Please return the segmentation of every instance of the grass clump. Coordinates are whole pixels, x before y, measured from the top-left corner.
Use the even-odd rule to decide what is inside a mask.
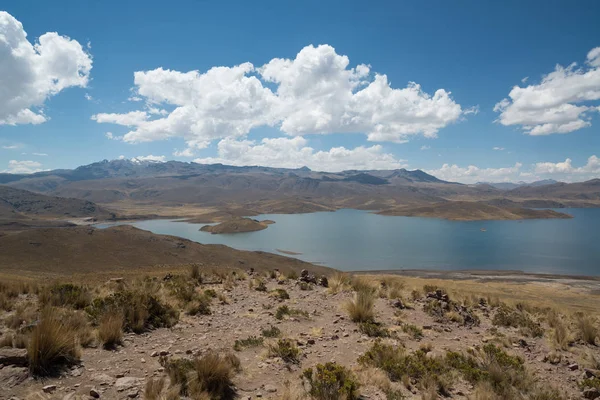
[[[287,291],[283,289],[279,288],[274,290],[269,294],[274,297],[280,300],[283,300],[290,299],[290,297]]]
[[[201,357],[192,360],[188,359],[169,359],[163,358],[160,361],[170,378],[171,387],[179,389],[179,395],[194,398],[231,399],[235,397],[235,389],[232,382],[233,375],[239,368],[239,359],[232,355],[221,355],[211,352]]]
[[[314,370],[310,368],[304,370],[302,376],[307,383],[309,396],[314,399],[321,400],[353,400],[358,399],[358,394],[359,384],[353,375],[352,372],[343,366],[333,362],[329,362],[325,364],[317,364]]]
[[[281,331],[278,327],[271,325],[270,327],[262,330],[262,336],[268,338],[273,338],[280,337],[281,335]]]
[[[210,308],[212,301],[212,297],[205,294],[199,295],[187,305],[186,310],[187,315],[211,315],[211,308]]]
[[[301,317],[308,318],[309,316],[308,312],[302,310],[291,308],[286,305],[284,305],[279,307],[276,311],[275,316],[276,319],[281,320],[286,316],[295,317]]]
[[[376,293],[377,289],[370,281],[363,277],[354,277],[351,281],[351,286],[354,291],[358,293],[367,293],[373,295]]]
[[[165,377],[158,379],[152,379],[148,380],[145,386],[144,391],[144,399],[149,400],[161,400],[161,395],[165,386]]]
[[[261,345],[263,345],[264,338],[260,337],[251,336],[245,339],[240,339],[236,340],[233,347],[235,351],[241,351],[246,348],[263,346]]]
[[[374,320],[374,307],[375,299],[374,292],[365,290],[357,291],[354,299],[347,302],[346,305],[346,309],[350,317],[353,322],[366,322]]]
[[[214,289],[208,289],[204,290],[204,295],[210,298],[217,298],[218,294],[217,293]]]
[[[402,327],[403,332],[407,333],[412,339],[419,340],[423,338],[423,330],[415,325],[409,324],[403,324]]]
[[[269,344],[269,357],[277,357],[281,358],[284,362],[289,363],[298,363],[300,351],[292,339],[280,339],[274,344]]]
[[[348,274],[340,272],[336,272],[329,277],[328,282],[328,293],[335,294],[342,291],[348,290],[351,286],[351,280]]]
[[[382,324],[371,321],[367,321],[359,324],[359,329],[361,333],[365,334],[370,337],[389,337],[390,333],[388,329],[382,326]]]
[[[544,332],[543,328],[535,321],[531,317],[526,311],[511,308],[503,303],[497,310],[493,318],[492,323],[497,326],[510,327],[519,328],[524,335],[535,337],[542,337]]]
[[[598,329],[594,324],[594,321],[589,317],[582,314],[577,314],[577,328],[580,339],[587,344],[596,345],[596,338],[599,336]]]
[[[171,327],[178,321],[179,315],[177,311],[169,305],[163,303],[155,296],[146,292],[140,291],[120,291],[103,298],[97,298],[85,309],[94,320],[99,321],[104,314],[111,313],[121,313],[123,316],[123,329],[126,331],[132,331],[136,333],[141,333],[147,330],[162,327]]]
[[[105,349],[113,349],[122,344],[123,334],[123,315],[117,311],[112,311],[103,315],[100,321],[98,329],[98,338]]]
[[[58,372],[58,368],[62,366],[66,366],[77,363],[80,358],[80,351],[77,343],[76,332],[63,322],[56,310],[52,308],[45,308],[41,314],[40,321],[33,330],[27,348],[27,353],[29,364],[29,368],[32,374],[39,376],[46,376]]]
[[[261,279],[257,279],[256,284],[254,288],[257,291],[261,292],[265,292],[267,291],[267,287],[265,281]]]
[[[86,307],[90,304],[92,296],[88,289],[85,287],[76,285],[69,283],[64,284],[57,284],[41,292],[39,296],[40,305],[44,306],[65,307],[69,307],[77,309],[82,309]]]

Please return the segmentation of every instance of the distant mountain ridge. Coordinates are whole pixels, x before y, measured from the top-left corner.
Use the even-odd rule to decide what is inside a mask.
[[[535,187],[555,184],[560,182],[552,179],[544,179],[546,180],[541,180],[529,183],[521,181],[516,183],[512,182],[477,182],[476,185],[488,185],[501,190],[512,190],[520,187],[527,186]]]

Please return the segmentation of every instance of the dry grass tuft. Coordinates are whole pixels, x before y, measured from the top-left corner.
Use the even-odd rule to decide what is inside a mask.
[[[354,299],[347,302],[345,306],[348,313],[350,317],[353,322],[366,322],[374,320],[374,307],[375,299],[373,291],[361,290],[356,292],[356,294]]]
[[[582,314],[578,314],[577,319],[577,326],[580,339],[584,341],[586,344],[596,345],[596,340],[599,334],[598,329],[595,325],[593,319],[589,317]]]
[[[101,318],[98,329],[98,337],[100,341],[105,349],[113,349],[122,344],[123,334],[123,315],[117,311],[112,311],[107,313]]]
[[[274,344],[269,344],[269,352],[268,350],[269,357],[279,357],[284,361],[288,363],[298,363],[300,351],[292,339],[280,339]]]
[[[147,400],[161,400],[161,395],[165,386],[165,377],[158,379],[152,379],[148,380],[145,386],[144,393],[144,398]]]
[[[336,272],[330,276],[328,280],[328,291],[330,294],[334,294],[345,291],[350,289],[351,281],[350,277],[348,274],[340,272]]]
[[[44,376],[57,372],[57,367],[67,365],[73,364],[79,361],[80,355],[80,351],[77,344],[76,332],[61,320],[60,315],[52,308],[47,308],[42,311],[40,321],[37,326],[33,329],[27,350],[29,362],[29,367],[33,375]]]

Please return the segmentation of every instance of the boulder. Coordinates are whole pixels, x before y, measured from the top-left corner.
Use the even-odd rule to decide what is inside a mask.
[[[0,364],[5,365],[3,366],[11,365],[19,367],[26,367],[28,364],[27,353],[27,349],[8,348],[0,348]]]

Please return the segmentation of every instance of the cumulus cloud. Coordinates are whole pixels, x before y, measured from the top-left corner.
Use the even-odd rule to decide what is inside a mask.
[[[42,164],[38,162],[34,161],[24,161],[10,160],[8,164],[8,169],[4,170],[3,173],[22,174],[28,174],[37,172],[42,171]]]
[[[518,180],[522,163],[515,163],[515,165],[510,167],[496,168],[482,168],[472,165],[465,167],[461,167],[455,164],[443,164],[441,168],[432,170],[426,170],[426,172],[437,177],[439,179],[464,183],[491,182],[511,181]]]
[[[124,139],[122,138],[124,137],[115,135],[111,132],[106,132],[105,135],[106,138],[110,140],[116,140],[118,141]]]
[[[28,41],[27,36],[22,24],[11,15],[4,11],[0,11],[0,88],[0,125],[37,124],[45,122],[47,118],[41,109],[46,99],[57,94],[66,88],[75,86],[86,87],[89,79],[89,74],[92,67],[92,58],[77,41],[52,31],[41,35],[35,45]]]
[[[174,156],[179,157],[193,157],[195,154],[192,148],[187,148],[181,151],[177,150],[176,150],[172,153]]]
[[[585,66],[579,68],[575,62],[566,67],[557,65],[554,71],[544,76],[539,84],[532,84],[525,87],[514,86],[507,97],[495,105],[494,110],[500,113],[498,122],[506,126],[516,125],[521,127],[526,134],[533,135],[566,134],[590,126],[589,112],[599,111],[599,107],[590,105],[591,102],[600,100],[600,46],[591,50],[587,55]]]
[[[231,67],[214,67],[205,72],[194,71],[182,72],[162,68],[134,73],[135,94],[129,100],[142,100],[160,112],[156,113],[141,110],[124,114],[98,114],[93,117],[98,123],[112,123],[127,126],[132,129],[124,135],[125,142],[138,143],[180,137],[185,139],[189,147],[198,149],[205,147],[213,140],[244,137],[251,129],[262,126],[274,126],[290,136],[337,133],[365,133],[370,141],[404,142],[416,134],[434,138],[439,130],[460,119],[463,111],[446,90],[438,89],[432,94],[425,92],[418,83],[410,82],[405,88],[393,88],[386,75],[371,72],[370,67],[362,64],[352,67],[347,56],[337,54],[334,48],[328,45],[310,46],[303,47],[294,59],[275,58],[259,68],[248,62]],[[160,105],[173,110],[164,114]],[[470,109],[467,113],[475,113],[475,109]]]
[[[538,174],[561,175],[561,174],[570,175],[587,175],[591,177],[600,175],[600,158],[594,155],[593,155],[588,158],[586,165],[579,167],[573,167],[571,158],[567,158],[564,162],[551,163],[553,162],[540,162],[535,164],[534,172]]]
[[[382,146],[376,145],[369,147],[360,146],[353,149],[347,149],[343,147],[336,147],[326,151],[317,151],[307,145],[307,140],[303,137],[298,136],[291,138],[265,138],[258,142],[247,140],[237,140],[229,137],[218,142],[218,158],[205,158],[195,159],[194,162],[207,164],[218,163],[241,166],[258,165],[265,165],[283,168],[297,168],[305,166],[315,170],[333,172],[351,169],[392,169],[404,167],[403,160],[396,159],[392,154],[384,153]]]
[[[164,155],[158,156],[150,155],[146,155],[148,156],[140,156],[132,158],[131,161],[136,162],[166,162],[166,158]]]

